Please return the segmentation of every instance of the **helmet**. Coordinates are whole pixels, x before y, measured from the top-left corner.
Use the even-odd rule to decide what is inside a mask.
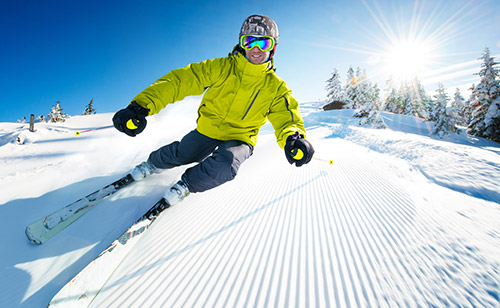
[[[279,38],[278,28],[276,22],[270,18],[266,16],[262,15],[251,15],[244,21],[239,34],[239,38],[244,35],[264,35],[272,37],[275,41],[276,46],[278,44]]]

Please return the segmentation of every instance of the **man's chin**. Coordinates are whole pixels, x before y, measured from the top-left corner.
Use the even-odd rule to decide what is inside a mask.
[[[253,64],[257,65],[265,63],[265,59],[259,58],[258,59],[254,58],[247,58],[248,61]]]

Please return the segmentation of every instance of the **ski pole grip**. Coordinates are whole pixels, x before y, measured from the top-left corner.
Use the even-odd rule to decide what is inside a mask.
[[[293,156],[293,159],[297,160],[301,160],[303,157],[304,156],[303,151],[297,148],[291,151]]]
[[[131,119],[127,121],[126,126],[128,129],[133,130],[134,130],[138,128],[139,120],[135,119]]]

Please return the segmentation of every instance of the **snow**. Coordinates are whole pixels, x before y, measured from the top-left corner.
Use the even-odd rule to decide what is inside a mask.
[[[93,302],[92,307],[367,307],[433,306],[500,307],[500,144],[485,139],[452,133],[441,139],[431,135],[433,124],[411,117],[381,112],[388,129],[374,129],[359,127],[351,109],[322,112],[304,104],[303,111],[309,138],[315,149],[317,158],[302,168],[290,166],[276,143],[272,127],[267,123],[261,131],[254,154],[241,168],[235,180],[207,192],[194,194],[162,214],[122,262]],[[41,246],[32,245],[25,237],[24,229],[30,223],[110,183],[144,160],[152,150],[180,138],[194,127],[200,97],[192,97],[168,107],[159,114],[149,118],[146,130],[134,139],[111,129],[96,130],[76,136],[74,132],[110,125],[112,114],[72,116],[63,123],[36,123],[34,133],[29,133],[27,124],[0,123],[0,230],[3,235],[0,259],[0,307],[45,307],[58,290],[72,278],[161,197],[167,187],[179,178],[185,167],[167,171],[130,186],[105,200],[61,233]],[[19,135],[25,144],[15,143]]]

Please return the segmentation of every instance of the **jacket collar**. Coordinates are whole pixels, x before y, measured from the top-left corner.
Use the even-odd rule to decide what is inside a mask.
[[[245,58],[245,56],[238,52],[235,56],[237,67],[245,73],[243,74],[259,76],[260,75],[274,72],[272,62],[268,61],[262,64],[254,64],[249,61]]]

